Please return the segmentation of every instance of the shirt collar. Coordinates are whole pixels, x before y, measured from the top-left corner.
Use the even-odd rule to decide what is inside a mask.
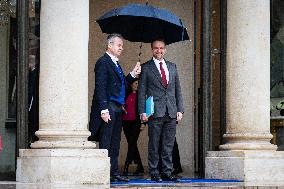
[[[154,63],[159,65],[160,61],[161,62],[164,64],[165,64],[165,60],[163,58],[161,61],[153,57],[153,59]]]
[[[114,63],[116,63],[120,60],[118,58],[108,52],[106,52],[110,57]]]

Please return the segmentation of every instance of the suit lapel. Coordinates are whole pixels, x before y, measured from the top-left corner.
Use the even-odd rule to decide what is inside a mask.
[[[151,70],[157,78],[161,85],[164,87],[164,84],[163,86],[161,75],[156,65],[155,66],[155,61],[154,63],[153,58],[150,63],[150,68]]]
[[[168,85],[169,87],[169,85],[172,81],[173,78],[172,77],[173,74],[172,73],[173,69],[172,71],[171,63],[170,65],[168,61],[165,61],[168,69],[169,74],[169,78]]]
[[[106,58],[107,56],[108,62],[113,70],[114,70],[118,77],[119,79],[120,77],[120,75],[117,68],[116,67],[115,63],[113,62],[110,56],[106,53],[105,54]]]

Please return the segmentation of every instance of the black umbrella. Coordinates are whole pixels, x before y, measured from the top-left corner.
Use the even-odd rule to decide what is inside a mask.
[[[181,19],[171,12],[164,9],[159,8],[146,4],[131,4],[114,9],[106,13],[97,20],[103,33],[119,33],[127,40],[134,42],[143,42],[148,43],[154,40],[159,39],[164,39],[166,44],[169,44],[180,41],[188,40],[189,38],[188,34],[185,27],[183,25]]]

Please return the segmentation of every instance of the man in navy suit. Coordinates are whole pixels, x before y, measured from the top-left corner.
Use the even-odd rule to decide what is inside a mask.
[[[140,63],[137,63],[132,72],[125,76],[118,62],[118,58],[121,54],[123,50],[123,37],[119,34],[110,34],[107,38],[107,49],[105,54],[97,60],[95,67],[95,88],[91,110],[89,127],[92,134],[91,139],[95,138],[99,139],[99,149],[108,149],[108,154],[110,158],[111,169],[110,170],[111,182],[116,181],[129,181],[128,179],[120,176],[118,169],[118,160],[120,145],[122,125],[122,113],[125,97],[125,90],[128,82],[132,82],[140,74],[141,70]]]

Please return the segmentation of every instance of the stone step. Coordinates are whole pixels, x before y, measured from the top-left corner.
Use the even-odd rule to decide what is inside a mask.
[[[212,183],[206,182],[196,182],[194,183],[157,183],[150,185],[132,185],[130,186],[126,184],[124,185],[111,185],[110,188],[119,189],[200,189],[219,189],[217,188],[224,189],[284,189],[284,186],[265,186],[261,185],[247,186],[242,182],[210,182]],[[26,183],[22,183],[10,181],[0,181],[0,188],[3,189],[58,189],[102,189],[102,188],[91,185],[86,184],[82,185],[73,185],[55,184],[51,185],[47,184],[42,185],[40,184]]]

